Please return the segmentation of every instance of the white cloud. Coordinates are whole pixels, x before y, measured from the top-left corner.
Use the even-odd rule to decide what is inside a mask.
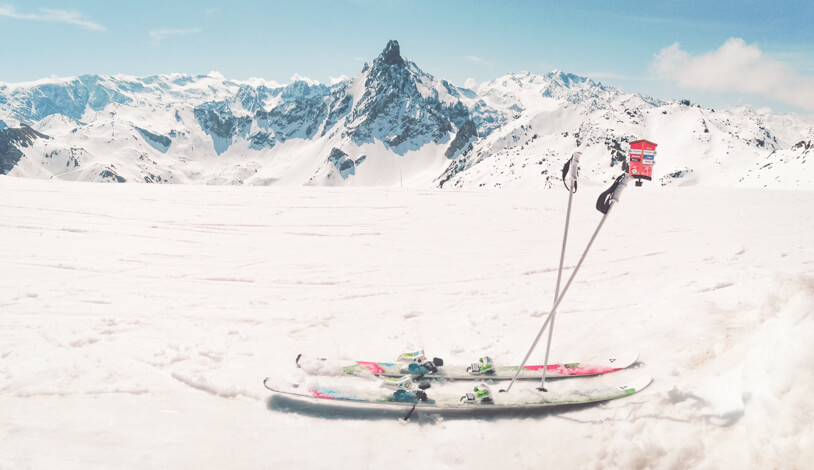
[[[467,78],[464,83],[464,88],[470,89],[471,90],[475,90],[477,86],[477,81],[473,78]]]
[[[208,16],[212,15],[218,12],[219,10],[219,8],[215,8],[207,8],[204,10],[204,14]]]
[[[88,30],[99,31],[106,31],[105,27],[99,24],[84,18],[80,12],[40,8],[38,13],[25,13],[17,12],[13,6],[7,5],[0,5],[0,16],[21,20],[32,21],[39,21],[61,23],[72,24]]]
[[[482,65],[486,65],[490,66],[494,65],[492,63],[480,57],[472,55],[467,55],[469,56],[465,56],[465,59],[472,62]]]
[[[330,76],[329,78],[331,86],[332,85],[336,84],[349,79],[349,77],[348,76],[343,74],[338,77],[334,77]]]
[[[320,85],[320,82],[301,75],[297,73],[295,73],[290,77],[290,81],[291,83],[298,82],[304,82],[310,86]]]
[[[167,37],[174,36],[181,36],[198,33],[202,30],[199,28],[192,28],[188,29],[169,29],[153,30],[149,32],[149,36],[155,41],[153,42],[159,43]]]
[[[651,67],[657,76],[665,80],[674,82],[683,88],[719,92],[738,92],[760,95],[808,110],[814,110],[814,77],[802,76],[787,63],[765,56],[759,48],[753,45],[747,45],[742,38],[730,38],[717,50],[698,55],[693,55],[681,49],[678,43],[663,49],[656,55]]]

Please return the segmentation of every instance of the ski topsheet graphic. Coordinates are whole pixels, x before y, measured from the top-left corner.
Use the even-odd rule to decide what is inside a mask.
[[[347,375],[358,376],[401,377],[406,376],[458,380],[496,380],[511,379],[518,370],[518,366],[500,365],[493,362],[491,358],[485,357],[466,365],[447,365],[440,359],[427,360],[422,351],[412,353],[405,353],[392,362],[346,361],[324,359],[298,355],[296,363],[303,371],[311,375],[336,376]],[[588,362],[576,362],[553,364],[547,366],[546,377],[551,378],[584,377],[608,373],[629,367],[637,361],[638,353],[628,352]],[[543,374],[543,365],[526,365],[519,375],[519,379],[541,379]]]
[[[533,388],[515,390],[511,393],[499,393],[483,383],[472,387],[457,382],[429,387],[428,383],[413,390],[399,389],[393,390],[346,378],[332,378],[328,380],[312,377],[300,383],[288,383],[270,378],[265,378],[264,385],[273,392],[295,398],[353,407],[370,407],[383,409],[404,408],[447,411],[473,409],[530,409],[601,402],[626,397],[641,391],[651,383],[651,377],[639,377],[613,385],[593,384],[582,382],[577,386],[570,386],[557,391],[542,393]]]

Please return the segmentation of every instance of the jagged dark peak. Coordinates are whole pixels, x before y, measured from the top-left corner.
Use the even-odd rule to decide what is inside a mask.
[[[390,40],[387,44],[385,48],[380,56],[382,62],[388,65],[403,65],[404,61],[400,54],[400,49],[399,44],[397,40]]]

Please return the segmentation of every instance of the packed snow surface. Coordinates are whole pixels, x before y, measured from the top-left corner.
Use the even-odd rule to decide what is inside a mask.
[[[399,353],[420,348],[451,363],[467,363],[487,354],[500,363],[519,363],[552,305],[567,196],[564,190],[451,191],[306,187],[283,188],[182,185],[107,185],[0,177],[0,468],[231,468],[503,468],[665,469],[686,468],[807,468],[814,459],[814,348],[810,347],[814,323],[814,192],[738,189],[629,187],[611,212],[556,317],[552,361],[590,359],[633,349],[641,356],[632,368],[600,377],[549,381],[549,388],[602,385],[644,375],[655,379],[642,393],[602,404],[528,414],[449,416],[420,412],[405,426],[389,411],[362,412],[274,398],[262,385],[264,378],[297,379],[296,354],[366,360],[393,360]],[[603,187],[584,184],[576,194],[565,266],[574,266],[602,216],[592,206]],[[545,351],[539,347],[531,361],[541,363]]]

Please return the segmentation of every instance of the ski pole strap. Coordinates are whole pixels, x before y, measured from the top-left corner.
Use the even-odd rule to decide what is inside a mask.
[[[606,215],[612,204],[619,201],[620,196],[627,184],[628,179],[628,175],[623,173],[618,177],[616,179],[612,185],[606,191],[602,192],[597,200],[596,209]]]
[[[564,164],[562,171],[562,179],[566,189],[573,193],[577,192],[577,183],[579,163],[579,157],[581,156],[581,152],[574,152],[571,158]]]

